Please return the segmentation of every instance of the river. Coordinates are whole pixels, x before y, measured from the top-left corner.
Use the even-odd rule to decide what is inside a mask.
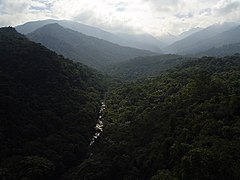
[[[92,146],[101,134],[103,131],[103,113],[106,107],[105,103],[103,101],[101,104],[101,109],[100,107],[98,119],[95,127],[95,133],[92,138],[90,142],[89,146]]]

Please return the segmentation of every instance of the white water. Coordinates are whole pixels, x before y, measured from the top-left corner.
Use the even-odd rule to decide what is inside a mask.
[[[104,111],[106,107],[104,102],[103,101],[100,109],[99,114],[99,115],[95,128],[95,134],[93,136],[89,145],[92,146],[100,135],[103,130],[103,120],[102,122],[103,118],[102,120],[103,116],[102,118],[103,114],[103,110]]]

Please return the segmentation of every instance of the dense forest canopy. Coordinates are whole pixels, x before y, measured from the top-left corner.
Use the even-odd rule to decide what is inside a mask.
[[[186,57],[178,55],[170,54],[166,55],[150,56],[140,57],[139,57],[123,62],[107,66],[104,68],[104,72],[113,77],[117,77],[122,79],[123,80],[134,80],[142,78],[157,76],[158,76],[165,71],[176,66],[181,64],[182,63],[188,61],[196,59],[194,58]]]
[[[191,59],[176,55],[142,57],[109,67],[109,74],[114,75],[112,79],[82,64],[73,62],[60,56],[41,45],[30,41],[24,36],[18,33],[12,27],[0,28],[0,143],[0,179],[9,180],[53,180],[57,179],[72,180],[112,180],[132,179],[171,180],[214,180],[239,179],[240,175],[240,77],[240,58],[239,54],[222,58],[205,57],[198,59]],[[102,134],[93,145],[89,146],[90,140],[95,132],[94,127],[100,115],[104,125]],[[104,98],[106,106],[104,113],[99,114],[101,103]],[[120,82],[116,77],[122,78]]]
[[[226,45],[216,48],[212,48],[204,52],[202,52],[196,55],[199,56],[209,56],[218,57],[231,56],[231,55],[240,53],[240,43],[235,43],[237,44],[230,44]]]
[[[24,36],[17,33],[14,28],[0,28],[0,103],[0,140],[1,144],[0,149],[0,179],[58,179],[71,168],[81,163],[81,161],[87,157],[88,147],[93,131],[94,126],[97,118],[100,104],[105,88],[103,84],[103,76],[97,72],[81,64],[77,64],[54,53],[41,45],[29,41]]]
[[[156,180],[169,179],[177,179],[190,180],[194,179],[205,180],[214,180],[239,179],[240,175],[239,166],[240,168],[240,120],[240,56],[235,56],[220,58],[211,58],[205,57],[196,61],[188,62],[181,66],[170,70],[159,77],[145,79],[144,81],[130,82],[114,89],[109,93],[106,101],[107,109],[105,112],[104,119],[105,128],[100,141],[95,146],[95,151],[93,156],[83,162],[79,167],[76,177],[78,179],[148,179]]]

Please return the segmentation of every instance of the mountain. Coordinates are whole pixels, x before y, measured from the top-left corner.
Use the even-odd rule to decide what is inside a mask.
[[[100,39],[104,39],[110,36],[112,39],[115,35],[108,32],[107,32],[96,27],[94,27],[79,23],[72,21],[65,20],[61,20],[47,19],[48,20],[34,21],[28,22],[22,25],[17,26],[16,29],[19,32],[23,34],[28,34],[46,25],[51,24],[57,23],[58,24],[69,29],[80,32],[87,35],[96,37]],[[111,37],[112,35],[113,37]]]
[[[117,36],[121,38],[122,43],[119,44],[123,45],[137,48],[144,49],[151,50],[151,51],[160,53],[163,51],[160,49],[166,46],[166,44],[153,36],[149,34],[134,34],[118,33]]]
[[[173,35],[169,33],[166,34],[158,37],[158,40],[164,43],[165,45],[166,46],[162,46],[161,49],[163,49],[167,46],[171,45],[171,44],[175,43],[175,42],[185,38],[203,29],[198,27],[197,28],[193,28],[178,35]]]
[[[149,51],[136,49],[127,47],[123,47],[109,42],[104,40],[89,36],[83,34],[73,30],[64,28],[58,24],[48,24],[27,35],[27,37],[33,41],[40,43],[52,50],[56,51],[57,53],[62,54],[66,57],[83,63],[93,68],[100,69],[105,66],[110,64],[124,61],[135,57],[142,56],[146,56],[156,54]]]
[[[192,54],[196,53],[201,52],[208,49],[213,47],[215,46],[210,47],[212,46],[208,45],[207,49],[205,49],[204,45],[206,44],[205,41],[208,42],[211,37],[214,44],[215,42],[213,41],[218,39],[214,39],[214,37],[226,31],[236,28],[239,25],[235,23],[225,23],[221,24],[216,24],[208,27],[204,29],[192,34],[193,35],[187,36],[187,37],[172,44],[164,49],[165,51],[169,53],[186,54]]]
[[[157,37],[161,42],[166,43],[164,44],[167,46],[163,47],[164,48],[169,45],[179,40],[179,38],[180,37],[176,36],[173,35],[169,33],[158,37]]]
[[[184,57],[177,55],[170,55],[135,58],[127,62],[122,62],[111,67],[113,72],[119,70],[125,77],[136,78],[135,74],[147,77],[133,81],[106,82],[106,76],[80,63],[74,62],[59,55],[40,44],[28,40],[24,35],[17,33],[14,28],[0,28],[0,148],[0,180],[110,180],[130,180],[134,179],[145,180],[174,180],[178,179],[191,180],[237,180],[240,176],[240,140],[240,89],[240,54],[221,58],[205,57],[191,61]],[[50,24],[34,31],[35,35],[40,37],[53,46],[65,48],[72,45],[68,52],[78,46],[87,51],[89,46],[105,45],[102,40],[87,36],[75,31],[64,28],[57,24]],[[93,145],[89,145],[92,136],[96,131],[95,126],[101,116],[103,129],[100,135]],[[238,27],[223,32],[228,39],[220,38],[218,42],[226,40],[231,44],[230,33],[235,37],[238,32]],[[106,87],[107,82],[114,84]],[[155,74],[161,74],[154,78]]]
[[[194,59],[192,59],[177,55],[161,55],[159,56],[139,57],[138,57],[134,59],[117,64],[106,67],[104,71],[109,75],[116,77],[119,77],[125,80],[135,80],[140,78],[144,78],[153,76],[157,76],[169,69],[182,63]]]
[[[197,56],[212,56],[217,57],[230,56],[235,54],[240,53],[240,43],[236,43],[236,44],[223,45],[223,46],[216,48],[212,48],[206,51],[198,53]]]
[[[240,43],[240,26],[238,26],[236,27],[224,32],[210,38],[203,41],[198,42],[197,44],[193,45],[191,50],[193,54],[194,53],[198,53],[200,51],[198,50],[205,51],[211,48],[218,48],[224,45],[228,45],[233,44]]]
[[[198,60],[186,62],[179,66],[169,70],[158,77],[143,79],[133,82],[129,82],[110,90],[106,99],[106,109],[104,116],[104,130],[97,144],[95,144],[95,150],[92,156],[85,160],[75,171],[74,175],[76,180],[88,179],[114,179],[121,180],[125,179],[134,180],[219,180],[234,180],[239,179],[240,155],[240,122],[240,93],[239,89],[240,85],[240,56],[233,56],[222,58],[213,58],[205,57]]]
[[[196,27],[197,28],[193,28],[180,34],[178,37],[179,39],[183,39],[191,35],[200,31],[201,29],[202,31],[202,28]]]
[[[0,148],[0,179],[18,179],[55,180],[59,179],[70,169],[81,163],[87,156],[89,143],[94,132],[94,127],[97,120],[101,100],[105,91],[105,87],[103,84],[103,76],[99,73],[81,64],[73,62],[64,58],[49,50],[43,46],[30,41],[14,29],[10,27],[8,28],[0,28],[0,103],[0,139],[1,143]]]
[[[125,34],[116,34],[105,31],[96,27],[94,27],[83,24],[77,22],[65,20],[59,20],[47,19],[49,20],[36,21],[28,22],[22,25],[16,27],[17,31],[23,34],[27,34],[32,32],[48,24],[58,23],[60,25],[66,28],[82,33],[86,35],[91,36],[111,42],[119,45],[126,46],[153,51],[158,53],[162,53],[160,48],[164,46],[164,44],[153,37],[149,37],[152,35],[147,35]],[[149,38],[144,38],[141,36],[146,36]]]

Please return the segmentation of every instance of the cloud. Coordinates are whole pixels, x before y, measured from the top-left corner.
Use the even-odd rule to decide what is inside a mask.
[[[212,15],[212,9],[211,8],[208,8],[201,10],[199,13],[200,16],[204,15],[202,16],[208,16]]]
[[[46,2],[37,1],[29,0],[0,0],[0,26],[7,26],[11,25],[12,26],[28,21],[51,17],[51,13],[49,10]]]
[[[239,12],[240,8],[240,2],[233,2],[229,4],[227,4],[222,8],[219,9],[218,13],[221,15],[232,14],[230,13],[234,12],[238,10]]]
[[[153,4],[155,4],[153,5],[157,7],[160,6],[172,6],[170,7],[175,6],[176,6],[180,3],[182,2],[179,0],[144,0],[145,2],[149,2]]]
[[[181,33],[194,27],[205,27],[215,23],[229,21],[240,21],[240,0],[159,0],[80,0],[0,0],[0,26],[17,25],[28,21],[42,19],[47,19],[51,18],[73,20],[90,25],[99,27],[109,31],[132,32],[142,33],[143,32],[149,33],[155,35],[159,35],[168,33],[177,34]]]
[[[92,17],[93,11],[88,10],[90,11],[86,11],[79,14],[72,18],[74,19],[72,20],[84,22],[88,22],[92,20],[93,16]]]
[[[186,14],[181,14],[179,13],[175,14],[175,17],[182,19],[185,18],[192,18],[193,17],[193,13],[190,12]]]
[[[127,4],[128,3],[120,2],[119,3],[115,5],[115,7],[116,11],[120,12],[124,12],[126,10]]]

